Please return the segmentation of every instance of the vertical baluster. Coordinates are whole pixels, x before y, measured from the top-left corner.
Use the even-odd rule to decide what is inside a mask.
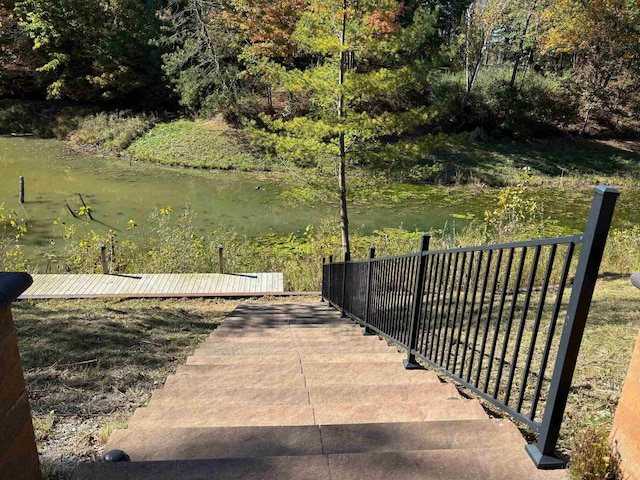
[[[373,332],[369,328],[371,300],[372,282],[372,278],[373,270],[372,268],[373,260],[375,257],[375,247],[370,245],[369,252],[369,258],[367,264],[367,278],[365,298],[364,311],[364,319],[363,317],[364,324],[363,335],[373,335]]]
[[[529,419],[535,419],[535,415],[540,396],[542,386],[544,379],[550,351],[554,337],[558,317],[562,306],[562,302],[566,285],[568,278],[572,259],[575,248],[575,242],[568,245],[564,264],[552,313],[545,343],[542,355],[542,359],[538,374],[538,379],[535,390],[531,409]]]
[[[488,252],[486,265],[484,271],[482,283],[481,293],[479,301],[472,346],[471,349],[471,355],[469,363],[469,368],[467,372],[467,382],[470,382],[476,350],[478,337],[480,328],[486,293],[493,252],[494,251],[490,250]],[[475,385],[477,387],[477,381]]]
[[[546,268],[535,320],[533,325],[529,347],[522,380],[520,387],[520,394],[517,403],[516,409],[520,412],[521,410],[528,382],[528,378],[534,353],[536,343],[546,300],[550,278],[552,274],[555,261],[555,257],[557,248],[557,244],[551,246]]]
[[[413,351],[416,348],[418,328],[420,320],[420,313],[424,295],[426,264],[427,259],[426,254],[429,248],[430,235],[423,234],[421,238],[420,252],[418,272],[414,286],[412,314],[410,332],[410,339],[408,343],[408,350],[407,357],[403,362],[405,368],[410,369],[420,368],[416,361]]]
[[[520,260],[513,288],[512,302],[505,330],[505,334],[501,354],[499,360],[499,366],[496,377],[496,381],[494,390],[493,397],[497,399],[502,378],[508,346],[511,334],[511,329],[517,304],[518,293],[527,252],[527,248],[523,246],[521,253]]]
[[[539,436],[536,445],[527,445],[527,451],[539,468],[558,468],[564,466],[564,460],[557,455],[555,450],[580,346],[603,253],[615,206],[619,192],[612,187],[598,186],[596,188],[584,236],[583,246],[576,271],[575,279],[567,311],[567,315],[560,340],[557,356]]]
[[[451,320],[451,312],[453,304],[454,288],[458,274],[458,270],[459,252],[455,252],[455,257],[454,266],[452,272],[453,272],[450,281],[449,298],[445,323],[445,329],[443,337],[442,349],[440,359],[440,365],[444,366],[445,352],[448,344],[449,355],[451,350],[452,339],[448,339],[447,336],[449,332],[449,327]],[[449,361],[449,357],[447,355],[447,365]],[[454,331],[453,327],[452,325],[451,332]]]
[[[443,278],[447,261],[447,254],[443,253],[441,256],[440,268],[437,279],[437,291],[435,301],[435,306],[433,314],[431,342],[429,344],[428,358],[433,360],[434,345],[436,342],[439,335],[438,326],[438,321],[440,309]]]
[[[420,323],[422,331],[419,343],[419,349],[421,354],[426,356],[426,336],[428,333],[428,324],[429,318],[428,308],[431,303],[429,299],[431,290],[433,289],[434,282],[433,277],[434,264],[437,259],[437,256],[429,255],[426,259],[428,263],[428,272],[426,275],[426,281],[424,293],[425,300],[423,303],[421,311],[424,312],[420,319],[422,319]]]
[[[495,358],[494,358],[501,327],[503,310],[505,304],[509,281],[515,252],[514,248],[510,248],[503,282],[500,301],[498,305],[498,309],[492,342],[491,349],[487,366],[487,372],[485,378],[484,388],[483,390],[486,394],[489,388],[492,369]]]
[[[445,260],[439,283],[438,299],[437,303],[436,316],[434,320],[435,328],[434,327],[435,340],[432,342],[430,354],[430,358],[437,363],[437,359],[442,330],[442,325],[446,299],[447,286],[452,257],[451,253],[445,254],[444,255]]]
[[[470,307],[469,316],[465,335],[465,339],[463,347],[463,354],[461,362],[461,368],[460,373],[461,379],[464,371],[466,361],[467,351],[469,348],[469,340],[472,321],[475,309],[475,301],[479,284],[479,280],[483,257],[483,250],[478,253],[476,272],[474,276],[474,284]],[[471,363],[468,368],[471,369]]]
[[[489,303],[483,335],[481,342],[481,349],[479,355],[479,361],[475,379],[475,385],[479,388],[481,374],[488,337],[488,333],[490,329],[492,315],[496,291],[499,279],[500,270],[503,253],[503,249],[498,249],[498,256],[496,260],[495,272],[489,300]]]
[[[466,277],[465,290],[460,318],[460,322],[457,340],[453,367],[451,371],[455,374],[456,364],[457,366],[458,357],[462,339],[462,332],[464,328],[464,321],[467,305],[468,296],[472,275],[475,253],[473,250],[469,256],[469,264]],[[461,361],[458,376],[462,378],[463,364]],[[464,345],[462,349],[466,348]]]
[[[507,383],[507,388],[505,400],[505,405],[509,405],[513,380],[516,368],[523,335],[529,308],[531,294],[533,289],[539,260],[541,247],[540,246],[536,246],[532,263],[531,271],[526,294],[524,300],[523,309],[519,326],[516,337],[512,359],[511,367]]]
[[[446,368],[448,371],[450,368],[450,361],[452,353],[453,344],[456,343],[456,347],[459,344],[461,328],[461,324],[458,320],[459,303],[462,290],[463,281],[465,276],[464,271],[466,263],[467,251],[463,252],[462,260],[460,266],[460,271],[456,295],[455,308],[454,307],[453,323],[451,332],[452,336],[447,357],[447,361]],[[454,339],[456,329],[458,333],[456,342]],[[454,328],[457,324],[458,328]],[[453,367],[455,369],[455,362]]]

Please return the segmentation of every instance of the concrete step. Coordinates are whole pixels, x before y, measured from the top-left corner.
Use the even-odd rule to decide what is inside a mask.
[[[353,453],[348,454],[219,459],[80,464],[74,473],[72,480],[230,480],[363,480],[477,480],[512,480],[516,479],[537,480],[567,480],[569,476],[566,470],[538,471],[521,448],[497,448],[485,448],[391,452]]]
[[[569,476],[566,470],[545,471],[536,469],[521,446],[514,448],[505,445],[497,448],[479,448],[415,451],[337,454],[328,456],[332,480],[354,480],[358,479],[377,480],[399,479],[406,480],[513,480],[517,479],[536,480],[568,480]]]
[[[245,458],[143,462],[100,463],[86,464],[80,464],[73,474],[72,480],[258,480],[330,480],[328,462],[326,456],[316,455],[312,456]]]
[[[104,450],[119,449],[125,451],[133,461],[150,461],[219,458],[250,458],[270,456],[288,456],[421,450],[477,448],[495,448],[503,446],[524,448],[526,442],[516,427],[508,421],[483,419],[423,422],[330,425],[316,426],[261,427],[168,428],[161,427],[114,430]]]
[[[418,422],[443,420],[487,419],[485,412],[476,400],[453,399],[447,400],[435,399],[418,405],[411,403],[398,403],[391,406],[387,403],[332,403],[311,405],[248,405],[244,406],[210,405],[185,406],[172,403],[160,403],[137,409],[129,424],[129,428],[148,427],[199,427],[268,426],[317,425],[398,422]]]
[[[150,427],[225,427],[314,425],[313,408],[309,405],[294,404],[290,405],[211,405],[191,407],[173,404],[161,404],[138,408],[129,422],[129,428]]]
[[[248,338],[262,338],[266,336],[277,338],[309,338],[314,336],[323,337],[336,336],[340,337],[345,336],[349,336],[362,337],[362,328],[354,324],[330,326],[315,326],[272,328],[248,328],[240,330],[235,327],[225,327],[224,324],[210,334],[208,338],[216,337],[233,338],[237,337]]]
[[[400,422],[423,422],[443,420],[460,420],[487,419],[486,413],[477,400],[465,400],[453,398],[447,400],[436,399],[418,404],[408,403],[399,403],[392,405],[386,402],[380,403],[345,404],[339,403],[315,404],[313,408],[316,423],[322,425]]]
[[[251,388],[241,387],[223,388],[213,385],[209,387],[191,384],[187,385],[165,388],[154,391],[149,406],[159,403],[175,403],[182,405],[251,405],[259,404],[264,405],[287,405],[296,404],[309,405],[309,393],[303,386],[284,388]]]
[[[291,349],[313,347],[329,347],[337,345],[344,345],[349,346],[355,349],[362,347],[376,346],[381,344],[387,347],[387,344],[375,339],[364,337],[346,336],[341,338],[334,337],[323,339],[281,339],[266,337],[259,340],[252,338],[239,338],[231,337],[227,339],[223,338],[217,338],[209,339],[198,345],[198,348],[213,348],[226,345],[241,346],[247,348],[279,348],[286,347]]]
[[[321,344],[330,342],[337,343],[360,344],[374,344],[382,341],[379,337],[369,336],[365,336],[358,334],[319,334],[314,333],[307,335],[292,335],[286,336],[269,334],[245,336],[240,334],[226,335],[221,335],[213,334],[207,337],[201,345],[220,343],[258,344],[280,344],[287,345],[294,344],[307,345],[316,343]]]
[[[229,366],[205,365],[182,365],[178,367],[175,375],[167,379],[166,385],[172,384],[174,378],[186,377],[194,381],[211,382],[218,386],[251,386],[255,388],[276,387],[286,385],[290,385],[302,382],[309,387],[337,384],[372,385],[397,385],[435,383],[440,383],[434,372],[423,370],[404,370],[401,365],[385,363],[378,364],[347,364],[341,369],[328,367],[321,365],[314,369],[305,366],[303,373],[294,365],[281,370],[281,366],[273,365],[258,365],[254,368],[247,366],[246,372]]]
[[[206,344],[202,343],[196,350],[194,355],[210,355],[215,354],[238,355],[261,355],[282,354],[291,353],[292,348],[283,346],[272,346],[266,345],[258,346],[226,343],[212,344]],[[380,342],[364,346],[357,346],[345,345],[339,342],[333,344],[295,347],[301,354],[316,353],[361,353],[390,352],[397,352],[396,347],[389,346]]]
[[[186,374],[189,375],[199,374],[215,377],[222,376],[233,377],[237,375],[247,376],[250,375],[266,375],[289,374],[302,374],[302,366],[299,359],[296,361],[291,361],[286,363],[278,364],[272,362],[262,363],[248,363],[243,365],[197,364],[188,363],[185,365],[179,365],[176,371],[176,375]]]
[[[224,365],[235,366],[239,369],[246,365],[277,365],[300,364],[300,358],[297,352],[291,353],[266,355],[262,356],[256,355],[225,355],[221,354],[215,355],[207,355],[189,356],[186,360],[186,365]]]
[[[116,448],[125,451],[133,461],[149,461],[218,458],[249,458],[279,456],[322,455],[322,443],[319,426],[298,426],[276,427],[270,426],[252,427],[172,428],[159,427],[116,430],[112,433],[105,448],[105,452]]]
[[[426,384],[403,385],[360,385],[346,384],[324,385],[316,387],[310,387],[308,394],[311,403],[315,405],[326,403],[380,403],[387,402],[391,405],[398,402],[424,402],[436,399],[445,400],[451,398],[461,398],[455,386],[449,383],[424,383]]]
[[[172,375],[167,378],[164,388],[184,388],[185,386],[194,385],[194,381],[199,382],[198,386],[201,388],[213,387],[214,388],[236,388],[240,387],[249,388],[293,388],[305,386],[305,377],[299,373],[295,374],[274,372],[273,373],[244,375],[240,374],[232,376],[226,375],[213,376],[199,375],[197,373],[189,374]],[[188,367],[195,368],[199,368],[196,365]]]
[[[303,365],[309,362],[314,363],[322,362],[327,364],[332,363],[357,363],[366,362],[381,363],[383,362],[398,365],[402,368],[402,360],[407,356],[400,353],[392,352],[375,352],[373,353],[334,354],[328,353],[324,354],[320,353],[308,354],[301,358],[298,353],[265,355],[261,357],[257,355],[249,355],[245,356],[239,355],[200,355],[187,357],[186,365],[239,365],[237,366],[256,364],[278,364],[285,365],[291,363],[300,363],[301,360]]]
[[[160,404],[167,406],[177,404],[183,407],[205,408],[212,405],[317,405],[325,403],[387,403],[402,402],[425,403],[437,400],[460,399],[460,395],[452,384],[439,384],[380,386],[336,385],[324,386],[309,392],[302,388],[289,389],[281,388],[246,388],[238,387],[229,389],[219,388],[202,388],[196,385],[188,385],[183,388],[168,388],[155,391],[148,406],[153,407]]]

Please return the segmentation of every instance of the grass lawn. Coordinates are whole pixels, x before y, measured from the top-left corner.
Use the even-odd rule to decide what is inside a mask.
[[[497,186],[517,183],[516,173],[524,167],[530,167],[533,183],[556,183],[561,186],[590,185],[605,183],[620,185],[637,183],[640,178],[640,141],[592,140],[566,136],[553,138],[516,141],[504,140],[493,140],[485,142],[467,141],[448,141],[432,155],[442,167],[440,175],[442,183],[480,183],[492,186]]]
[[[25,377],[28,387],[38,449],[45,479],[68,479],[77,463],[100,457],[105,443],[114,428],[123,428],[136,408],[148,402],[152,390],[160,386],[201,340],[213,330],[236,305],[236,301],[196,300],[108,300],[28,301],[14,304],[14,316]]]

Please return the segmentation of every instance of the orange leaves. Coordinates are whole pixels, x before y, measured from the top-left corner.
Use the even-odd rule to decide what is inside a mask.
[[[294,55],[296,51],[296,46],[292,36],[297,22],[305,6],[304,0],[234,0],[232,12],[227,13],[227,19],[239,29],[246,37],[254,54],[276,58],[288,58]]]
[[[372,30],[374,34],[379,36],[391,34],[399,32],[401,28],[399,21],[398,21],[405,8],[404,4],[402,1],[394,8],[387,10],[376,10],[365,19],[365,24]]]

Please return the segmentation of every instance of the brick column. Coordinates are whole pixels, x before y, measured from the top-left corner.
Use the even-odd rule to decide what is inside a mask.
[[[4,480],[41,480],[41,476],[28,399],[18,349],[16,333],[14,327],[10,305],[32,282],[31,276],[23,273],[4,273],[0,274],[0,477]]]

